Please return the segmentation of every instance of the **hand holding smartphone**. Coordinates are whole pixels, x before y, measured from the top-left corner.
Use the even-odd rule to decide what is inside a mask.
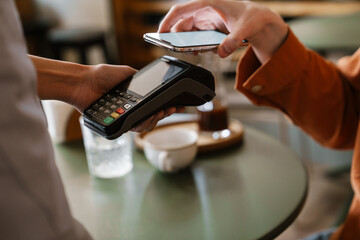
[[[199,31],[181,32],[159,33],[148,33],[144,34],[144,40],[155,45],[177,52],[191,52],[206,51],[216,49],[227,35],[223,33],[213,30],[207,31]],[[247,41],[244,39],[244,45],[247,45]]]

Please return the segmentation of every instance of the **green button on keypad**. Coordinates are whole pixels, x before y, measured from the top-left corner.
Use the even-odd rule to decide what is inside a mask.
[[[104,119],[104,122],[108,124],[112,123],[114,120],[114,118],[110,117],[108,117]]]

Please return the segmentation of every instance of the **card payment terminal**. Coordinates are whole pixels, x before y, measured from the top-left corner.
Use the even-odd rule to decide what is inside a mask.
[[[164,56],[154,61],[116,86],[103,96],[97,100],[86,109],[83,115],[85,125],[97,133],[108,139],[114,139],[126,132],[139,123],[160,111],[172,106],[196,106],[201,105],[208,101],[212,100],[215,95],[215,85],[213,75],[207,70],[191,64],[169,56]]]

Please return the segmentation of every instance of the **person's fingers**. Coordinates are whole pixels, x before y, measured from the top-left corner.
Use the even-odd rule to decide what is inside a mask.
[[[175,113],[176,113],[177,109],[176,107],[170,107],[172,108],[168,108],[164,111],[164,115],[162,119],[167,117]]]
[[[210,4],[204,1],[190,1],[184,3],[178,4],[172,7],[161,22],[159,26],[158,31],[160,33],[166,32],[170,32],[171,28],[180,20],[182,19],[192,17],[193,13],[202,8]]]
[[[127,74],[130,75],[135,73],[136,71],[137,73],[137,70],[129,66],[125,65],[119,65],[121,66],[117,66],[125,73],[123,74]],[[115,66],[117,65],[113,65],[111,66]]]
[[[198,56],[198,52],[196,51],[188,51],[184,53],[187,55],[194,56]]]
[[[124,79],[133,74],[138,70],[126,65],[115,65],[103,64],[99,64],[97,65],[92,66],[91,70],[94,77],[103,76],[108,78],[110,79],[115,77],[112,76],[116,76],[116,78]]]
[[[177,22],[171,29],[171,32],[177,32],[192,31],[194,26],[193,19],[194,21],[193,17],[189,17],[189,18],[182,19]]]
[[[151,124],[152,124],[153,121],[155,117],[155,115],[152,116],[146,120],[132,128],[131,130],[137,132],[141,132],[147,129],[147,127]]]
[[[150,131],[155,128],[158,122],[166,117],[167,117],[175,113],[181,113],[185,111],[185,108],[183,107],[170,107],[163,111],[161,111],[157,113],[151,117],[139,124],[132,128],[131,131],[139,132],[146,131]]]
[[[244,37],[242,36],[244,36],[241,32],[241,30],[237,31],[235,31],[230,33],[223,41],[218,48],[218,55],[223,58],[227,57],[239,48],[244,46],[245,44],[243,43]]]
[[[146,129],[144,130],[149,131],[153,130],[156,126],[158,122],[159,121],[164,118],[165,114],[164,116],[165,112],[163,111],[162,111],[158,112],[158,113],[153,116],[155,116],[150,123],[146,128]]]
[[[176,107],[176,113],[184,113],[185,111],[185,107]]]
[[[112,74],[114,75],[112,76],[116,76],[117,79],[125,80],[128,77],[136,73],[137,71],[137,70],[131,67],[124,65],[119,66],[111,65],[109,66],[113,66],[113,68],[111,72],[109,68],[107,72],[109,75]],[[110,79],[115,77],[110,76],[107,78]]]

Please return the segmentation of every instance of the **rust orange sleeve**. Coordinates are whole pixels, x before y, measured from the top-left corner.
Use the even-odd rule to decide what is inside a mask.
[[[358,123],[357,91],[354,85],[343,71],[339,67],[323,58],[314,52],[305,48],[299,41],[290,29],[289,33],[284,43],[270,59],[262,65],[258,60],[250,45],[238,64],[235,88],[248,97],[254,104],[272,107],[280,110],[289,116],[293,122],[319,142],[324,145],[336,148],[346,149],[353,148],[356,135],[356,131]],[[355,62],[360,63],[360,57]]]

